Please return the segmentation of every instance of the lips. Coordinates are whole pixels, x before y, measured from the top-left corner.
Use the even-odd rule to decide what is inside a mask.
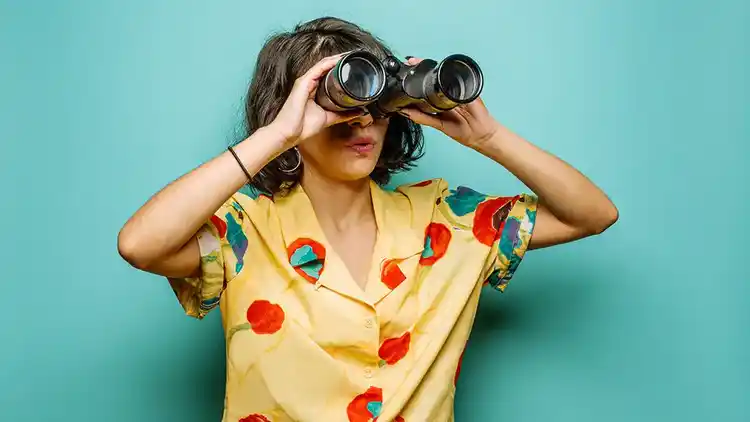
[[[372,138],[368,137],[358,137],[349,141],[345,145],[358,153],[364,153],[372,151],[374,148],[374,142]]]

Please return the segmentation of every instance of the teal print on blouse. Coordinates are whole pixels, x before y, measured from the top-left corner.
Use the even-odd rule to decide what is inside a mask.
[[[497,287],[500,283],[501,282],[500,275],[500,271],[499,269],[495,269],[489,276],[487,279],[488,284],[492,287]]]
[[[421,258],[429,258],[433,256],[434,256],[434,251],[432,247],[432,243],[431,236],[427,235],[425,239],[424,250],[422,251]]]
[[[203,300],[200,304],[200,308],[205,311],[209,311],[212,309],[219,303],[220,297],[216,296],[218,297],[215,297]]]
[[[227,227],[227,239],[237,260],[235,267],[235,273],[239,274],[244,265],[244,256],[248,246],[248,240],[244,233],[240,224],[238,224],[231,213],[226,213]]]
[[[536,209],[533,210],[527,207],[526,212],[526,217],[528,221],[532,227],[534,226],[537,213]]]
[[[252,199],[256,201],[259,197],[264,196],[270,199],[273,196],[267,192],[248,184],[240,188],[240,192],[246,195]]]
[[[317,280],[320,278],[320,273],[322,268],[322,264],[319,258],[315,253],[311,245],[303,245],[294,251],[291,257],[290,262],[293,266],[298,268],[304,272],[309,276]]]
[[[498,247],[499,253],[507,259],[510,260],[517,245],[520,239],[519,236],[519,232],[521,221],[514,217],[508,217],[505,224]]]
[[[509,260],[512,260],[515,254],[514,250],[519,247],[521,242],[520,235],[522,221],[515,217],[509,217],[506,222],[498,247],[499,247],[499,253]],[[536,214],[536,210],[531,210],[527,208],[526,210],[524,219],[532,228],[535,223]]]
[[[463,216],[475,211],[478,205],[485,200],[487,196],[464,186],[460,186],[455,190],[451,190],[449,196],[445,198],[445,202],[447,203],[454,214],[458,216]]]
[[[367,402],[367,410],[372,414],[373,418],[377,418],[380,414],[382,409],[382,402],[378,401]]]

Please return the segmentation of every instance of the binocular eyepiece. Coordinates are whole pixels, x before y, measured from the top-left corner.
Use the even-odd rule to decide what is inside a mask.
[[[403,63],[391,55],[381,62],[374,54],[364,51],[354,51],[343,56],[335,66],[327,73],[318,86],[315,99],[320,106],[330,111],[342,111],[365,107],[374,117],[383,117],[409,106],[415,106],[426,113],[435,114],[447,111],[459,105],[474,101],[481,93],[483,86],[483,76],[479,65],[471,58],[462,54],[454,54],[445,58],[440,62],[430,59],[426,59],[414,65]]]

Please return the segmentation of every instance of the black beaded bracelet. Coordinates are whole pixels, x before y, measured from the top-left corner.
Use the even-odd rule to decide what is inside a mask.
[[[231,153],[233,155],[239,166],[247,177],[248,178],[248,182],[252,181],[252,177],[243,164],[234,150],[231,146],[226,147]]]

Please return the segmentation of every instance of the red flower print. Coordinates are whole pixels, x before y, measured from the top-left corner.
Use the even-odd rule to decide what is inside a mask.
[[[432,182],[431,178],[411,185],[413,187],[424,187],[430,185]]]
[[[405,420],[402,416],[398,415],[400,416],[396,416],[396,419],[395,417],[394,422],[405,422]]]
[[[402,359],[407,353],[409,351],[411,336],[410,332],[406,331],[401,337],[386,339],[381,346],[378,353],[379,357],[388,364],[393,365]]]
[[[245,417],[239,420],[239,422],[271,422],[270,419],[269,419],[262,415],[258,414],[252,414],[250,415]]]
[[[425,240],[424,249],[420,258],[419,263],[428,266],[432,265],[437,261],[444,256],[446,252],[451,239],[451,232],[445,225],[438,223],[430,223],[427,227],[425,233]]]
[[[273,304],[266,300],[255,300],[247,310],[246,317],[251,326],[252,330],[257,334],[272,334],[280,330],[285,318],[284,310],[278,304]]]
[[[220,237],[223,238],[226,236],[227,229],[227,225],[222,219],[215,215],[210,216],[210,220],[216,228]]]
[[[347,414],[350,422],[368,422],[375,421],[380,414],[382,403],[382,389],[377,387],[370,387],[366,392],[358,395],[351,401],[347,407]]]
[[[323,272],[325,264],[326,251],[324,246],[318,242],[307,238],[301,238],[296,240],[287,247],[288,258],[290,263],[297,273],[311,283],[315,284],[318,280]]]
[[[401,270],[398,264],[404,260],[402,259],[388,259],[384,264],[381,273],[381,281],[388,287],[393,290],[401,284],[406,278],[405,274]]]
[[[473,233],[477,240],[484,245],[491,246],[497,237],[499,231],[502,230],[504,223],[511,208],[514,197],[500,197],[487,200],[479,204],[475,213],[473,227]]]
[[[463,357],[465,352],[465,347],[459,358],[457,366],[456,371],[454,378],[454,387],[457,383],[457,380],[460,374]]]

